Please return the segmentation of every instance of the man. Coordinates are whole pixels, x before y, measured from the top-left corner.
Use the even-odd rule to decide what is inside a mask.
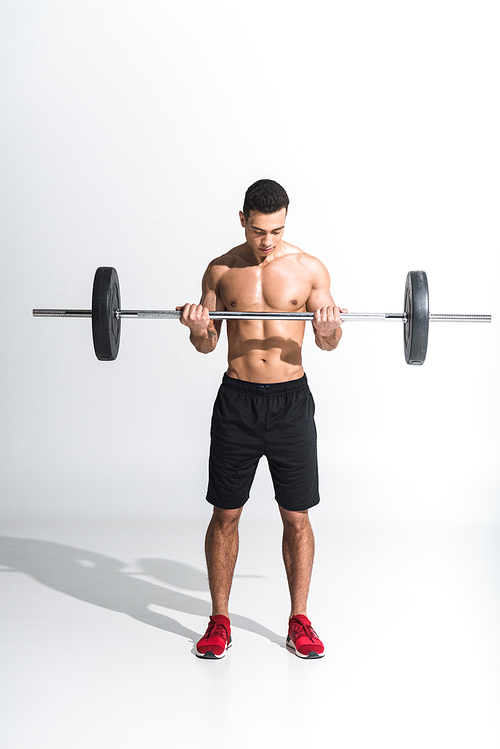
[[[196,655],[205,658],[222,658],[232,643],[228,602],[239,545],[238,524],[260,457],[266,454],[284,527],[283,554],[291,599],[291,609],[287,645],[300,658],[316,658],[324,656],[324,646],[312,628],[306,609],[314,555],[314,537],[307,511],[319,502],[314,404],[302,366],[301,351],[306,323],[299,321],[227,320],[228,367],[215,403],[212,419],[207,500],[215,506],[207,532],[205,547],[213,610],[207,631],[196,647]],[[216,349],[222,322],[209,320],[209,310],[314,312],[313,326],[316,344],[329,352],[337,347],[342,335],[340,313],[331,296],[329,273],[320,261],[282,239],[289,202],[285,189],[272,180],[260,180],[247,189],[240,218],[246,241],[210,263],[203,277],[201,304],[187,304],[182,307],[181,323],[189,328],[191,342],[200,353],[208,353]]]

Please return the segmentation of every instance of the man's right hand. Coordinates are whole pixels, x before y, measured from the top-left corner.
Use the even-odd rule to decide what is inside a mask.
[[[192,335],[196,337],[206,337],[208,328],[210,324],[209,309],[201,305],[192,304],[187,304],[176,307],[176,310],[183,312],[180,318],[180,323],[186,326],[190,329]]]

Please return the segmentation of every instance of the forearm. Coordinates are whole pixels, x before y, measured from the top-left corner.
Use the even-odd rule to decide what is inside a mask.
[[[198,335],[192,332],[190,334],[190,341],[199,353],[207,354],[213,351],[217,345],[218,337],[217,330],[209,328],[204,335]]]
[[[336,349],[339,343],[342,336],[342,327],[337,327],[339,328],[335,328],[331,334],[327,336],[321,336],[315,329],[315,341],[317,346],[321,349],[326,351],[330,351]]]

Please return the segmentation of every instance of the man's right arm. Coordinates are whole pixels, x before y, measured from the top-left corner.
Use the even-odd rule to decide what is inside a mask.
[[[219,338],[222,321],[212,321],[209,316],[210,311],[226,309],[217,291],[217,282],[212,264],[210,264],[205,272],[202,282],[202,293],[200,304],[186,304],[176,309],[182,310],[180,322],[190,329],[190,341],[199,353],[209,353],[215,349]]]

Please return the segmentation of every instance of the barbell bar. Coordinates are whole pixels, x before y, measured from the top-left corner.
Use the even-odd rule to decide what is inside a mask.
[[[120,306],[120,289],[117,271],[112,267],[104,266],[97,269],[94,278],[92,297],[92,309],[33,309],[32,313],[34,317],[91,318],[95,356],[101,361],[111,361],[117,358],[120,341],[122,319],[179,319],[183,312],[176,310],[122,310]],[[427,351],[429,322],[456,322],[491,323],[491,315],[456,314],[429,314],[429,296],[427,276],[424,271],[409,271],[406,279],[404,295],[404,313],[341,313],[342,321],[375,321],[398,320],[404,322],[404,348],[406,364],[419,365],[424,363]],[[286,312],[224,311],[209,312],[211,320],[268,320],[311,321],[315,318],[313,312]]]

